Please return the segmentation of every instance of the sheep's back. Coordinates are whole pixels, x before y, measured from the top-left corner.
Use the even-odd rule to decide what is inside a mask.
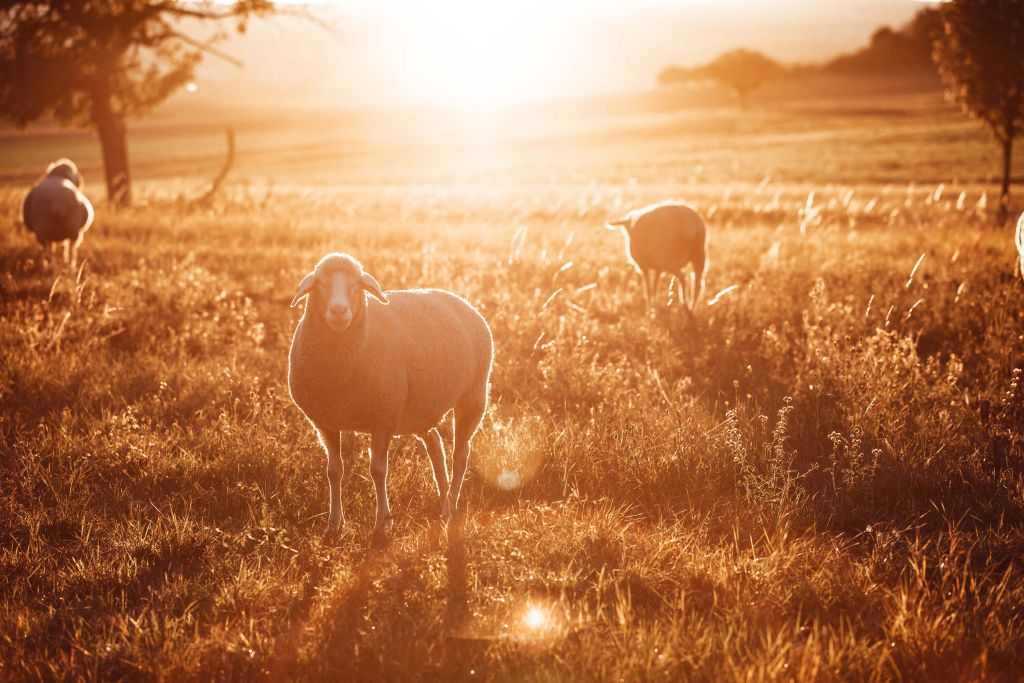
[[[654,207],[637,217],[629,236],[631,258],[642,268],[671,272],[692,263],[703,264],[706,235],[706,226],[699,213],[694,209],[684,204],[665,204]]]
[[[370,299],[367,311],[370,346],[387,349],[387,359],[404,370],[405,398],[397,433],[417,433],[437,424],[441,418],[465,394],[486,391],[493,349],[492,337],[486,321],[474,307],[461,297],[442,290],[400,290],[386,292],[390,302],[385,305]]]
[[[92,217],[92,209],[86,198],[67,180],[55,178],[46,178],[31,189],[23,204],[23,219],[26,225],[37,237],[41,242],[59,241],[77,238],[82,230],[88,228]]]

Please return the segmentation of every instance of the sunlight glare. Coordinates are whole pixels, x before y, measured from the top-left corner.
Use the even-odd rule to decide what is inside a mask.
[[[545,626],[548,620],[546,614],[538,607],[531,607],[524,616],[523,621],[526,626],[533,630],[538,630]]]
[[[468,0],[448,0],[444,2],[406,5],[396,18],[402,27],[402,50],[395,57],[399,85],[417,100],[454,109],[478,111],[526,101],[541,96],[550,83],[544,81],[565,62],[566,35],[561,22],[550,16],[539,22],[535,3],[496,5]]]

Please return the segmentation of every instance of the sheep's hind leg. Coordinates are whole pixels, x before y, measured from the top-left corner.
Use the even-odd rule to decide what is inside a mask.
[[[344,471],[344,464],[341,455],[340,433],[317,428],[320,439],[324,446],[327,458],[327,477],[329,485],[329,516],[327,526],[323,535],[324,540],[332,538],[339,532],[345,521],[343,508],[341,500],[341,488]]]
[[[376,516],[373,534],[376,539],[382,538],[391,527],[393,521],[387,491],[388,457],[388,448],[392,434],[388,431],[378,431],[373,434],[371,442],[370,467],[370,472],[375,488],[377,505]]]
[[[446,502],[450,484],[442,438],[436,428],[432,428],[420,436],[430,460],[436,488],[442,513]]]
[[[470,441],[481,423],[486,407],[486,393],[482,396],[472,395],[465,395],[456,403],[454,419],[454,432],[453,473],[451,487],[448,493],[448,498],[442,509],[442,518],[449,522],[458,508],[458,504],[471,450]]]

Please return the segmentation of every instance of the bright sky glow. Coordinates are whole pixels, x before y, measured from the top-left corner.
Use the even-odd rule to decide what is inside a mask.
[[[448,0],[440,3],[410,3],[400,8],[387,8],[397,40],[393,62],[397,84],[412,100],[444,104],[459,109],[483,109],[531,99],[550,83],[551,71],[557,72],[573,62],[573,35],[567,14],[557,8],[542,11],[536,2],[491,4],[474,0]]]
[[[476,112],[536,101],[655,89],[658,74],[667,64],[694,65],[738,46],[759,50],[781,61],[810,63],[865,44],[879,24],[901,25],[921,6],[916,0],[848,0],[842,3],[824,3],[819,0],[552,0],[525,0],[498,3],[485,0],[327,0],[307,3],[310,12],[338,29],[335,35],[307,22],[281,19],[255,20],[245,36],[233,36],[223,50],[245,63],[244,70],[212,58],[205,61],[197,80],[202,97],[221,97],[237,104],[245,97],[344,108],[370,106],[428,107]]]

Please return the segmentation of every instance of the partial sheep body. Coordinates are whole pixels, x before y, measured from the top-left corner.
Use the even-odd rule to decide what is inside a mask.
[[[34,233],[41,246],[52,250],[58,243],[64,243],[64,259],[74,266],[77,262],[77,251],[93,221],[94,213],[92,205],[82,192],[82,179],[72,161],[61,159],[51,164],[43,178],[34,185],[25,198],[22,209],[23,221],[27,228]]]
[[[636,210],[608,224],[609,229],[621,229],[625,235],[629,259],[643,280],[645,301],[649,309],[661,274],[666,273],[674,277],[680,301],[687,306],[687,294],[684,281],[691,279],[690,312],[695,309],[703,288],[708,263],[706,246],[708,230],[705,221],[695,209],[685,203],[665,202]],[[693,266],[692,278],[687,278],[682,271],[688,266]]]
[[[1017,224],[1015,236],[1015,242],[1019,260],[1019,272],[1023,280],[1024,278],[1024,213],[1022,213]]]
[[[383,292],[355,259],[343,254],[330,254],[302,281],[293,304],[308,294],[306,309],[294,333],[289,360],[289,387],[293,400],[313,424],[327,452],[331,502],[326,536],[336,533],[344,521],[339,489],[344,467],[340,455],[340,431],[354,431],[371,435],[371,475],[376,486],[378,506],[375,534],[383,533],[391,519],[386,487],[388,443],[393,435],[414,434],[422,441],[430,457],[444,518],[449,518],[457,506],[470,451],[470,441],[482,419],[486,406],[493,347],[490,329],[481,315],[464,299],[446,291],[425,289]],[[437,425],[452,408],[455,413],[454,472],[450,482]]]

